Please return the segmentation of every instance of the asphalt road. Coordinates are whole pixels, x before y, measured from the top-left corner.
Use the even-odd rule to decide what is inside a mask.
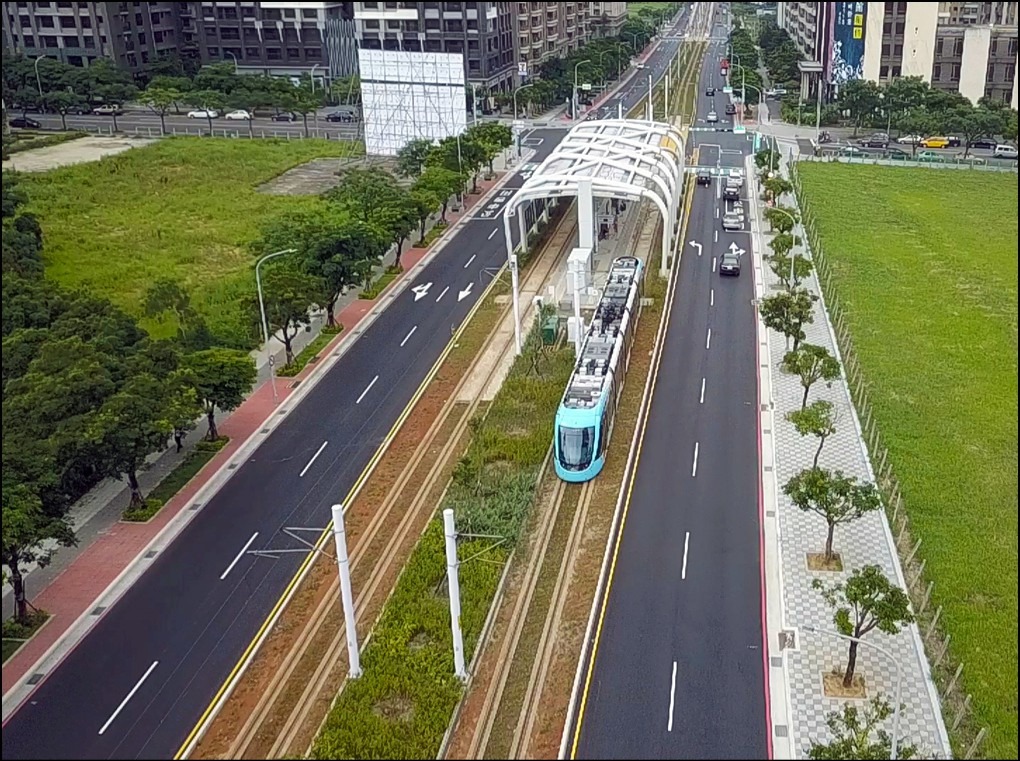
[[[721,277],[716,270],[718,256],[732,244],[750,250],[749,233],[724,233],[715,212],[724,208],[717,180],[712,186],[696,188],[686,238],[702,244],[702,252],[685,244],[657,382],[599,639],[576,751],[577,758],[767,758],[767,726],[763,650],[757,432],[757,371],[753,282],[748,252],[741,277]],[[692,133],[698,138],[701,165],[742,166],[751,145],[747,137],[725,133]],[[716,60],[725,50],[722,43],[712,43],[700,83],[699,116],[722,108],[721,78]],[[720,88],[713,104],[703,91],[710,84]]]
[[[174,755],[236,663],[303,560],[303,553],[285,554],[274,560],[243,553],[245,546],[252,550],[298,546],[281,531],[288,526],[323,526],[329,521],[329,505],[346,495],[450,339],[451,328],[461,323],[480,293],[479,274],[506,261],[499,215],[471,220],[413,282],[412,287],[430,285],[426,296],[417,301],[411,287],[397,298],[242,466],[135,584],[2,727],[2,758],[168,758]],[[539,162],[565,134],[562,130],[536,131],[529,136]],[[657,77],[665,71],[668,55],[659,52],[647,64]],[[519,188],[524,181],[520,172],[504,187]],[[470,283],[475,285],[463,300],[457,297]]]

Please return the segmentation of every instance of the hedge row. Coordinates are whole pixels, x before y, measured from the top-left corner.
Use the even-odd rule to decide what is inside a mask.
[[[362,656],[363,677],[346,683],[311,750],[316,759],[435,758],[463,688],[454,675],[442,521],[437,515],[414,550]],[[518,358],[485,417],[472,422],[474,434],[465,456],[460,460],[443,506],[454,508],[460,534],[499,534],[509,541],[460,567],[462,623],[466,657],[470,660],[495,595],[504,564],[533,504],[538,477],[551,441],[554,414],[573,365],[573,351],[542,348],[540,341],[528,341],[530,352]],[[477,540],[461,543],[458,553],[463,560],[493,545],[491,540]]]

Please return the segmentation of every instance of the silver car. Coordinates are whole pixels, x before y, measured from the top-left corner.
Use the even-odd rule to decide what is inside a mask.
[[[740,231],[743,229],[744,219],[742,215],[731,213],[727,213],[723,215],[722,222],[723,229],[727,231]]]
[[[718,117],[717,113],[713,110],[708,113],[706,119],[707,123],[718,123]]]

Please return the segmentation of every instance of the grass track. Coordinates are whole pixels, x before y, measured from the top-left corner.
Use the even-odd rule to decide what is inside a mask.
[[[833,276],[832,287],[844,307],[879,426],[903,490],[904,503],[927,560],[927,577],[935,582],[934,602],[945,606],[942,620],[952,639],[952,652],[964,665],[964,691],[972,693],[976,724],[991,729],[981,754],[993,758],[1017,758],[1017,506],[1017,179],[1011,174],[801,163],[798,169]]]

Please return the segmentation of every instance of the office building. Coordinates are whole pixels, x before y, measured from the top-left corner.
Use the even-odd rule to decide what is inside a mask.
[[[3,2],[2,7],[3,44],[5,49],[21,53],[29,57],[48,56],[76,66],[84,66],[99,57],[110,58],[125,68],[136,70],[160,56],[176,52],[181,43],[177,6],[188,4],[169,2]]]
[[[861,22],[860,68],[864,77],[882,84],[904,76],[919,76],[934,87],[960,92],[973,102],[988,97],[1017,107],[1017,88],[1016,73],[1018,58],[1017,2],[940,3],[928,2],[809,3],[803,2],[780,2],[778,10],[778,24],[788,32],[807,62],[806,68],[831,73],[834,40],[839,34],[840,18],[854,18]]]

